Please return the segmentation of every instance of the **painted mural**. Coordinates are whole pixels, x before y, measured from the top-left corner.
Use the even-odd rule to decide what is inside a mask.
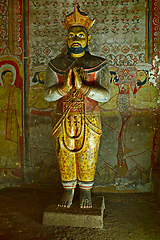
[[[23,33],[22,24],[22,5],[20,1],[12,1],[5,0],[1,1],[0,12],[1,12],[0,21],[0,147],[0,185],[2,186],[13,185],[21,183],[23,178],[24,164],[24,156],[23,158],[24,150],[24,130],[23,123],[24,117],[23,98],[23,94],[24,78],[22,56],[23,56],[22,37]]]
[[[37,64],[33,66],[31,74],[32,78],[28,90],[28,118],[29,150],[29,155],[30,163],[29,165],[30,169],[29,178],[33,181],[43,182],[48,183],[52,183],[53,179],[55,178],[57,166],[55,168],[55,157],[53,149],[53,142],[51,136],[52,127],[53,115],[56,103],[50,103],[44,100],[43,93],[43,88],[46,74],[46,70],[47,66],[43,64]],[[37,139],[37,132],[40,133]]]
[[[0,110],[1,114],[0,121],[0,131],[1,135],[0,140],[0,164],[1,178],[11,179],[18,178],[22,177],[22,171],[23,161],[22,163],[23,155],[23,150],[22,146],[23,140],[23,106],[22,102],[23,96],[23,76],[22,65],[18,59],[12,56],[4,56],[0,58]]]
[[[110,76],[111,96],[108,102],[99,104],[101,111],[103,133],[99,153],[95,186],[104,186],[113,185],[118,189],[139,189],[150,190],[150,179],[152,166],[160,166],[159,161],[160,157],[159,146],[160,132],[159,128],[160,120],[159,106],[160,102],[160,57],[159,53],[160,45],[160,24],[159,13],[160,5],[158,0],[136,0],[84,1],[80,2],[70,0],[50,1],[5,0],[1,1],[0,32],[0,100],[1,122],[0,131],[3,148],[0,152],[0,174],[1,182],[5,179],[23,178],[24,166],[29,181],[51,184],[59,181],[59,174],[51,135],[56,103],[46,102],[43,98],[43,88],[47,64],[53,58],[59,54],[67,52],[65,37],[66,33],[62,25],[63,15],[72,12],[74,3],[78,2],[81,8],[87,15],[96,20],[94,26],[89,32],[92,36],[89,48],[90,53],[107,59],[110,70]],[[24,60],[26,61],[27,69],[24,75]]]

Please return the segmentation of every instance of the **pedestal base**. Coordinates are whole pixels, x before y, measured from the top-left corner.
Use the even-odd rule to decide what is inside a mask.
[[[99,228],[103,228],[103,213],[105,208],[104,197],[102,196],[93,196],[92,199],[92,203],[93,207],[90,209],[84,209],[80,208],[79,198],[74,198],[72,206],[69,208],[64,208],[58,207],[56,202],[52,201],[46,209],[44,213],[43,220],[43,225],[48,226],[67,226],[78,227]]]

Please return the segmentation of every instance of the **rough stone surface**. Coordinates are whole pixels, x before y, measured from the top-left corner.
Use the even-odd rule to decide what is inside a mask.
[[[63,189],[58,188],[36,187],[34,183],[29,185],[23,185],[23,187],[12,188],[8,188],[0,190],[0,240],[160,240],[160,205],[155,200],[154,194],[150,193],[103,193],[105,200],[104,223],[103,228],[65,227],[67,226],[43,226],[43,215],[52,198],[59,200],[63,191]]]
[[[53,200],[48,206],[45,211],[44,213],[43,220],[43,225],[48,226],[63,226],[82,227],[99,228],[103,228],[103,213],[105,208],[104,199],[102,196],[92,197],[93,208],[89,209],[81,209],[79,205],[79,201],[78,196],[76,196],[72,205],[70,208],[62,208],[57,206],[57,202]]]

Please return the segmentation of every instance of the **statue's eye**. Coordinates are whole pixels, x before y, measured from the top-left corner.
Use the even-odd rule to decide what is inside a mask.
[[[78,36],[81,38],[85,37],[84,36],[83,32],[82,34],[81,32]]]
[[[73,34],[69,34],[69,38],[73,38],[75,36]]]

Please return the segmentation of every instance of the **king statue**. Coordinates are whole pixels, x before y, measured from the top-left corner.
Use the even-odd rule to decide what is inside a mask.
[[[65,55],[60,55],[50,61],[46,73],[46,78],[44,86],[44,99],[48,101],[58,101],[55,119],[55,123],[53,129],[53,141],[60,172],[64,193],[58,206],[70,208],[74,196],[74,192],[77,184],[79,185],[81,191],[80,196],[80,208],[92,208],[91,191],[94,181],[98,154],[101,136],[102,132],[101,127],[100,110],[99,112],[98,102],[108,102],[110,94],[109,85],[110,77],[106,59],[89,54],[88,47],[91,37],[88,32],[94,21],[89,18],[85,13],[79,10],[79,5],[75,4],[74,12],[66,16],[62,23],[68,32],[66,39],[68,47],[68,53]]]

